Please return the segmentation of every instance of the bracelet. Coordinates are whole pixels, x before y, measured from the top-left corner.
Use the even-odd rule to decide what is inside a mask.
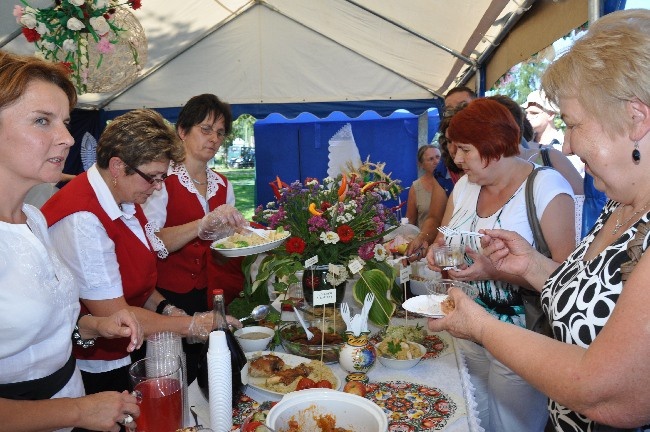
[[[158,304],[156,309],[156,313],[159,314],[163,315],[164,309],[169,305],[171,305],[171,302],[169,300],[165,299]]]
[[[75,326],[72,335],[72,339],[74,343],[82,348],[86,349],[94,346],[96,338],[87,339],[83,339],[80,334],[79,330],[79,326],[78,324],[81,317],[80,317]],[[87,314],[82,316],[89,316],[92,314]]]

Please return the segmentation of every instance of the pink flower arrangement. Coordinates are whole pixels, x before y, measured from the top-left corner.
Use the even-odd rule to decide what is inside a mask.
[[[141,0],[56,0],[51,8],[38,9],[30,6],[26,0],[20,0],[23,6],[15,5],[13,12],[17,22],[23,27],[22,32],[28,42],[34,43],[37,50],[36,54],[49,61],[66,63],[70,65],[72,78],[80,94],[85,93],[89,64],[89,44],[94,42],[96,51],[101,53],[96,68],[101,66],[103,55],[112,53],[124,30],[114,24],[114,16],[118,7],[126,6],[135,10],[141,8]],[[134,59],[137,64],[137,53],[134,52]]]

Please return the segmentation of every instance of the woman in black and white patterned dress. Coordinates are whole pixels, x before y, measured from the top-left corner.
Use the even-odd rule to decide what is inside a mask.
[[[650,254],[644,255],[650,241],[650,10],[630,10],[616,12],[602,18],[563,56],[550,66],[541,82],[547,95],[559,105],[567,127],[563,151],[577,154],[586,164],[586,169],[594,178],[594,184],[610,198],[596,224],[565,262],[560,265],[540,255],[518,233],[502,230],[484,230],[483,251],[498,269],[524,277],[531,285],[542,292],[543,307],[553,327],[554,339],[496,320],[457,289],[452,291],[456,309],[443,319],[429,321],[429,328],[434,331],[447,330],[453,335],[479,342],[495,357],[549,397],[550,420],[556,431],[589,431],[650,430],[650,408]]]

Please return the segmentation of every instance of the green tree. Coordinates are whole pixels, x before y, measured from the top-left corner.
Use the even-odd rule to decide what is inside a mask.
[[[490,90],[488,94],[502,94],[508,96],[520,104],[524,103],[529,93],[540,87],[541,77],[550,63],[545,59],[538,59],[538,55],[533,55],[530,59],[514,66],[500,78]]]

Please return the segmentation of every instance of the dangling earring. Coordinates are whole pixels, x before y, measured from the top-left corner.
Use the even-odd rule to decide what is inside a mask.
[[[635,165],[639,165],[641,158],[641,154],[639,150],[639,146],[638,141],[635,141],[634,144],[634,149],[632,153],[632,159]]]
[[[116,187],[117,185],[117,177],[113,177],[113,187]]]

